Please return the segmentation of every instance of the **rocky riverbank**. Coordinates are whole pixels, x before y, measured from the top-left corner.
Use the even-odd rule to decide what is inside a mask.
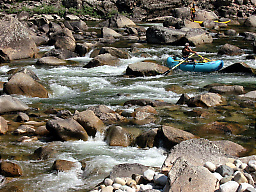
[[[193,97],[188,97],[189,91],[178,87],[170,86],[169,89],[175,92],[180,92],[180,99],[176,104],[155,100],[146,99],[128,100],[122,105],[128,110],[113,110],[105,105],[97,105],[89,107],[83,111],[51,108],[46,110],[41,110],[19,100],[15,95],[23,95],[27,97],[49,98],[51,91],[48,85],[44,85],[31,69],[18,69],[8,71],[9,77],[6,82],[1,82],[0,111],[0,132],[3,136],[14,135],[19,138],[14,143],[29,142],[32,146],[34,141],[43,140],[48,146],[38,148],[33,155],[25,158],[40,160],[54,159],[58,152],[54,147],[54,141],[75,141],[80,140],[87,141],[89,137],[94,138],[98,132],[104,135],[104,141],[110,146],[118,146],[122,147],[135,146],[142,148],[163,147],[169,154],[160,170],[150,170],[142,165],[136,165],[128,175],[128,171],[132,165],[125,166],[124,170],[118,170],[118,174],[110,176],[96,191],[111,191],[115,190],[130,191],[162,190],[167,191],[255,191],[255,147],[249,150],[245,147],[227,140],[211,141],[197,138],[204,137],[206,133],[224,136],[230,134],[238,136],[245,131],[251,131],[255,126],[255,106],[256,92],[255,87],[223,84],[212,84],[205,86],[201,93]],[[31,58],[37,59],[35,65],[41,67],[66,66],[74,64],[65,59],[83,56],[91,51],[92,60],[84,65],[86,69],[105,65],[118,66],[121,59],[128,59],[131,53],[145,54],[139,52],[139,48],[151,44],[174,45],[183,45],[186,41],[195,46],[212,43],[214,38],[236,37],[238,34],[252,44],[250,48],[255,54],[256,34],[251,31],[240,33],[234,30],[231,26],[256,27],[255,2],[228,2],[224,5],[222,1],[197,3],[197,19],[204,21],[201,25],[190,21],[189,9],[183,7],[185,2],[171,1],[166,1],[162,3],[151,1],[102,1],[55,2],[57,7],[65,6],[63,15],[53,14],[33,14],[27,11],[21,12],[16,15],[9,15],[3,12],[0,24],[0,62],[4,64],[16,60]],[[169,68],[148,60],[131,64],[127,68],[123,77],[155,76],[163,74]],[[174,119],[180,119],[193,122],[192,118],[204,124],[191,133],[173,122],[167,122],[158,126],[154,129],[144,131],[140,129],[132,130],[128,129],[129,125],[144,125],[160,121],[161,117],[169,115]],[[9,190],[9,181],[24,176],[23,168],[17,163],[10,161],[11,155],[1,156],[2,189]],[[91,29],[87,24],[88,20],[98,20],[89,16],[71,14],[70,4],[78,10],[89,6],[104,17],[116,10],[133,15],[129,18],[121,14],[112,14],[110,18],[98,24],[100,31]],[[231,73],[243,73],[254,77],[256,69],[243,63],[235,63],[219,72],[224,74]],[[77,165],[71,161],[56,159],[50,170],[64,173]],[[2,9],[19,9],[25,6],[34,10],[42,5],[41,2],[28,2],[16,3],[12,5],[7,2],[1,2]],[[223,44],[217,54],[233,56],[244,54],[239,47],[230,44]],[[135,24],[139,21],[153,21],[162,22],[163,26],[142,27]],[[129,51],[123,49],[109,46],[121,40],[133,45],[128,47]],[[39,53],[38,46],[55,46],[51,50],[44,53]],[[213,22],[216,20],[224,21],[230,19],[230,23]],[[248,58],[256,59],[252,51]],[[219,121],[223,116],[229,121]],[[83,170],[87,163],[81,162]],[[251,155],[246,157],[238,158],[238,156]],[[214,7],[216,11],[210,11]]]

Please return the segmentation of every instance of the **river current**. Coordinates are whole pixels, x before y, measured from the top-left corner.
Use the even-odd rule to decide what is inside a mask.
[[[256,86],[256,77],[254,76],[237,73],[232,74],[214,73],[209,74],[186,72],[175,70],[171,76],[162,76],[130,78],[123,76],[126,69],[129,64],[145,60],[153,60],[160,64],[164,65],[168,56],[175,54],[180,54],[182,47],[178,46],[160,45],[148,45],[144,48],[139,48],[140,52],[146,53],[148,57],[142,57],[137,53],[131,54],[131,58],[127,59],[122,59],[119,66],[104,66],[88,69],[82,67],[91,60],[89,52],[85,57],[74,58],[68,59],[77,63],[64,66],[36,66],[34,59],[18,61],[7,64],[0,65],[0,81],[6,82],[8,78],[7,72],[12,69],[23,66],[30,69],[36,73],[40,80],[50,91],[50,97],[45,99],[39,98],[30,98],[23,96],[16,96],[31,107],[39,108],[42,110],[52,107],[58,109],[67,109],[73,112],[76,110],[81,111],[86,110],[88,106],[103,104],[113,109],[133,110],[130,108],[128,109],[123,106],[123,102],[133,99],[144,99],[161,100],[175,104],[182,94],[170,91],[165,88],[171,85],[177,85],[188,91],[188,96],[194,96],[200,93],[202,88],[207,85],[214,83],[221,83],[237,85],[243,85],[255,90]],[[122,163],[139,163],[149,166],[160,167],[166,157],[164,150],[155,148],[147,149],[140,149],[136,147],[109,147],[103,140],[103,135],[97,135],[96,138],[91,138],[86,142],[82,141],[68,142],[55,142],[55,147],[59,152],[58,159],[70,160],[76,162],[76,168],[68,172],[53,173],[49,171],[55,159],[43,160],[32,160],[23,157],[32,154],[39,147],[47,144],[42,141],[38,141],[31,143],[17,143],[15,139],[4,136],[0,137],[1,147],[1,156],[6,155],[9,159],[12,156],[17,157],[13,160],[21,164],[24,174],[21,178],[15,180],[8,185],[17,185],[26,191],[48,191],[60,192],[67,191],[85,191],[90,189],[102,181],[109,172],[113,166]],[[222,59],[225,67],[238,62],[244,62],[252,67],[256,68],[256,60],[246,60],[245,56],[252,53],[252,49],[251,42],[244,41],[242,37],[231,38],[227,38],[224,40],[215,39],[213,44],[200,46],[194,49],[201,55],[207,58],[214,59]],[[245,54],[238,56],[217,56],[217,50],[225,43],[229,43],[237,45],[242,48]],[[152,123],[138,126],[136,128],[148,129],[158,127],[158,124]],[[84,171],[81,171],[81,160],[86,160],[86,167]],[[122,42],[119,46],[129,50],[129,45]],[[162,122],[166,122],[170,120],[169,116],[162,117]],[[40,51],[46,51],[53,47],[40,47]],[[233,136],[228,136],[226,139],[237,141]],[[248,119],[248,126],[251,126],[254,120]],[[251,130],[250,134],[255,138],[255,131]],[[241,144],[250,145],[244,141],[240,141]]]

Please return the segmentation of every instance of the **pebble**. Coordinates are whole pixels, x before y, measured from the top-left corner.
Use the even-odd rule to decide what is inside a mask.
[[[234,163],[236,166],[236,167],[240,167],[240,166],[242,163],[242,161],[240,160],[235,160]]]
[[[105,186],[107,187],[102,188],[101,192],[113,192],[113,189],[115,189],[111,186]]]
[[[225,165],[233,169],[236,169],[238,167],[234,164],[229,162],[230,163],[226,163]]]
[[[117,190],[123,185],[116,183],[114,183],[113,186],[114,189]]]
[[[238,190],[236,191],[239,192],[243,192],[248,188],[253,188],[253,186],[247,183],[241,183],[239,186]]]
[[[148,171],[145,171],[143,175],[146,180],[151,181],[153,180],[155,173],[156,172],[150,169],[146,170]]]
[[[220,181],[220,184],[223,184],[230,181],[235,177],[233,176],[227,176],[223,177]]]
[[[107,178],[104,180],[104,184],[107,186],[111,186],[113,184],[113,180],[109,179],[111,178]]]
[[[219,181],[223,178],[219,173],[215,172],[213,173],[214,175],[217,179]]]
[[[126,184],[127,185],[131,187],[135,187],[137,183],[136,182],[135,180],[131,179],[127,181]]]
[[[125,180],[119,177],[117,177],[114,179],[114,183],[121,184],[121,185],[125,185],[126,184]]]
[[[156,175],[155,173],[154,179],[154,183],[157,185],[165,186],[167,182],[168,178],[168,177],[161,173],[157,173]]]
[[[240,172],[236,173],[233,179],[235,181],[240,184],[243,183],[248,183],[248,180],[247,179],[242,172],[238,171]]]
[[[204,164],[204,168],[205,166],[209,171],[214,172],[216,169],[216,165],[211,162],[207,162]]]
[[[243,163],[238,167],[243,170],[247,168],[248,165],[245,163]]]
[[[153,186],[148,184],[146,185],[141,184],[139,190],[140,191],[150,190],[153,189]]]
[[[225,183],[221,185],[220,184],[219,192],[234,192],[238,189],[239,185],[237,182],[233,181],[229,181]]]
[[[248,163],[248,165],[250,169],[251,172],[255,172],[256,170],[256,160],[250,160]]]
[[[136,190],[128,186],[124,185],[122,186],[118,189],[126,192],[136,192]]]
[[[244,173],[244,175],[247,179],[249,184],[254,185],[254,181],[253,177],[249,174],[248,173]]]
[[[221,174],[223,177],[228,176],[234,175],[233,174],[234,170],[230,167],[226,165],[220,165],[215,171]]]

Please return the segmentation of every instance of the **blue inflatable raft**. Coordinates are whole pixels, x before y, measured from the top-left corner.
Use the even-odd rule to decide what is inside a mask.
[[[184,71],[201,72],[212,72],[220,70],[223,66],[224,64],[222,60],[210,61],[197,61],[189,60],[181,64],[176,68],[178,68]],[[174,66],[178,65],[181,60],[177,57],[175,57],[177,58],[169,57],[167,59],[167,65],[169,68],[173,68]]]

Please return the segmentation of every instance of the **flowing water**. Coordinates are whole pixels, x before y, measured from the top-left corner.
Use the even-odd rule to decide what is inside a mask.
[[[35,72],[45,86],[51,91],[49,98],[30,98],[23,96],[16,96],[30,106],[44,110],[52,107],[58,109],[67,109],[73,112],[76,110],[81,111],[92,105],[104,104],[113,109],[133,110],[122,105],[125,101],[133,99],[143,99],[162,100],[167,102],[176,103],[182,93],[174,93],[166,88],[172,85],[177,85],[187,92],[190,97],[201,93],[204,86],[214,83],[236,84],[245,86],[249,90],[255,90],[256,86],[256,77],[237,73],[233,74],[211,73],[209,74],[186,72],[175,70],[171,76],[163,76],[128,78],[123,75],[128,65],[132,63],[144,60],[153,60],[160,64],[164,65],[168,56],[174,54],[180,54],[182,47],[165,45],[148,45],[144,48],[140,48],[140,53],[146,53],[148,57],[141,57],[140,54],[131,54],[131,58],[127,59],[122,59],[119,66],[103,66],[87,69],[82,67],[91,60],[90,53],[83,57],[69,59],[77,63],[64,66],[53,67],[39,66],[35,65],[36,60],[28,60],[16,61],[9,64],[2,64],[0,67],[0,81],[6,82],[8,78],[7,72],[12,69],[19,67],[26,67]],[[49,171],[55,159],[43,160],[32,160],[28,157],[39,147],[48,144],[42,141],[38,141],[31,143],[16,143],[17,137],[7,135],[0,137],[1,144],[0,151],[2,157],[18,162],[22,167],[24,172],[23,176],[8,184],[18,186],[26,191],[85,191],[90,189],[102,181],[102,180],[109,172],[113,166],[122,163],[139,163],[149,166],[161,167],[166,155],[164,150],[155,148],[147,149],[140,149],[136,147],[110,147],[103,140],[103,136],[98,134],[95,138],[91,138],[86,142],[82,141],[64,142],[55,142],[55,148],[59,151],[57,159],[62,159],[76,162],[76,168],[69,172],[53,173]],[[246,60],[245,56],[252,53],[252,49],[251,42],[244,41],[242,37],[221,40],[215,39],[213,44],[200,46],[194,49],[201,55],[207,58],[214,59],[223,59],[225,67],[237,62],[244,62],[256,69],[256,64],[255,60]],[[247,129],[242,136],[226,135],[228,136],[216,136],[215,139],[228,139],[255,149],[254,142],[255,136],[255,116],[245,118],[244,125]],[[194,118],[188,119],[179,119],[179,116],[169,115],[167,111],[162,111],[161,120],[151,124],[131,126],[143,129],[155,128],[164,123],[175,122],[182,128],[191,131],[198,125]],[[245,54],[238,56],[217,56],[217,52],[220,46],[227,42],[237,45],[243,49]],[[116,45],[126,49],[130,48],[128,43],[123,42]],[[86,161],[86,167],[84,171],[81,171],[81,160]],[[49,50],[52,47],[40,47],[41,51]],[[231,111],[230,113],[238,114],[240,111]],[[220,118],[224,119],[228,117],[222,114]],[[212,138],[212,135],[205,135],[206,138]]]

